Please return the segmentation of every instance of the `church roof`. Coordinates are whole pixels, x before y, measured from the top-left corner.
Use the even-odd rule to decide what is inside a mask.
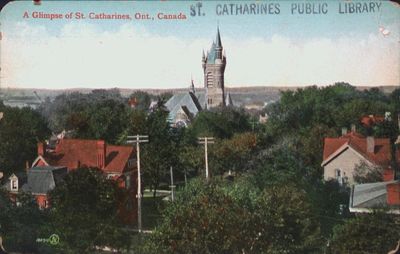
[[[209,63],[214,64],[216,59],[217,59],[217,51],[216,53],[217,48],[220,50],[222,50],[222,45],[219,28],[217,28],[217,33],[216,38],[215,42],[214,40],[211,47],[207,54],[207,63]]]
[[[207,63],[213,63],[211,64],[215,63],[216,57],[217,57],[216,50],[216,46],[214,41],[213,43],[210,50],[207,55]]]
[[[184,107],[186,111],[190,112],[193,116],[193,117],[196,116],[199,111],[201,111],[205,104],[205,98],[204,93],[200,92],[201,93],[197,93],[197,96],[191,92],[188,92],[184,93],[176,94],[169,99],[165,105],[167,108],[169,112],[169,118],[171,119],[175,119],[176,115],[181,108]]]

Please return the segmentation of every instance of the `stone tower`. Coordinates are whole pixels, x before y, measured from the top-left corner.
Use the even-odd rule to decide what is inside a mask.
[[[224,80],[224,74],[226,63],[226,58],[223,49],[220,36],[219,28],[217,28],[217,33],[216,38],[206,56],[203,51],[202,61],[202,65],[204,73],[205,101],[205,107],[208,109],[219,106],[225,106]]]

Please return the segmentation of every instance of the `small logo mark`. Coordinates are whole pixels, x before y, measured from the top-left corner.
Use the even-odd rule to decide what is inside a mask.
[[[38,238],[36,241],[36,242],[47,243],[51,245],[58,245],[60,241],[60,239],[58,235],[56,234],[52,234],[49,238],[45,239],[47,238]]]

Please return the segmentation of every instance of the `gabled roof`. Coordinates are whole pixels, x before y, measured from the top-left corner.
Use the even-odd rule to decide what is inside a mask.
[[[367,138],[358,133],[350,132],[345,135],[338,138],[325,138],[324,147],[322,167],[328,163],[348,148],[352,148],[354,150],[367,160],[374,164],[382,166],[387,166],[390,164],[391,156],[390,140],[387,138],[374,138],[374,153],[367,152]]]
[[[30,192],[33,194],[46,194],[53,189],[60,183],[62,182],[67,173],[67,167],[55,167],[47,166],[45,167],[35,167],[28,170],[27,177],[27,183],[22,186],[21,190],[26,192]]]
[[[18,177],[18,181],[19,189],[20,189],[22,185],[26,183],[27,179],[27,176],[25,171],[19,171],[21,172],[14,173],[9,177],[3,186],[3,188],[10,192],[11,191],[11,187],[10,182],[11,184],[11,179],[16,177],[17,179]]]
[[[202,105],[199,99],[200,98],[204,98],[204,95],[202,93],[198,93],[198,97],[194,94],[191,92],[185,92],[187,93],[176,94],[169,99],[165,105],[167,108],[169,112],[169,119],[175,119],[178,112],[182,110],[189,116],[190,114],[194,117],[196,116],[198,112],[202,110]]]
[[[375,208],[387,208],[392,209],[392,213],[400,213],[400,207],[396,206],[391,206],[387,204],[387,185],[392,184],[399,183],[399,180],[393,181],[360,184],[353,186],[350,196],[350,203],[349,207],[351,212],[371,212]]]
[[[58,143],[54,152],[46,153],[43,157],[48,164],[52,166],[64,166],[69,168],[67,169],[77,169],[78,163],[82,166],[97,167],[97,146],[98,140],[68,139],[62,139]],[[132,146],[125,146],[105,145],[105,166],[102,170],[109,173],[123,173],[126,167],[128,162],[135,150]]]

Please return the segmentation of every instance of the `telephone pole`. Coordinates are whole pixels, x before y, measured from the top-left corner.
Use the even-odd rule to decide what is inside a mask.
[[[173,178],[173,169],[171,165],[170,170],[171,186],[170,185],[171,189],[171,200],[173,203],[174,199],[174,190],[176,186],[174,185]]]
[[[200,144],[204,144],[205,154],[205,161],[206,177],[207,181],[209,180],[209,176],[208,159],[208,144],[213,144],[214,142],[214,138],[212,137],[199,137],[198,140]]]
[[[128,136],[127,139],[127,143],[135,143],[136,145],[137,162],[138,180],[137,198],[138,200],[138,232],[141,233],[142,231],[142,227],[141,200],[142,196],[141,185],[141,180],[140,161],[140,148],[139,144],[141,143],[145,143],[149,142],[148,137],[148,135],[137,135],[133,136]]]

